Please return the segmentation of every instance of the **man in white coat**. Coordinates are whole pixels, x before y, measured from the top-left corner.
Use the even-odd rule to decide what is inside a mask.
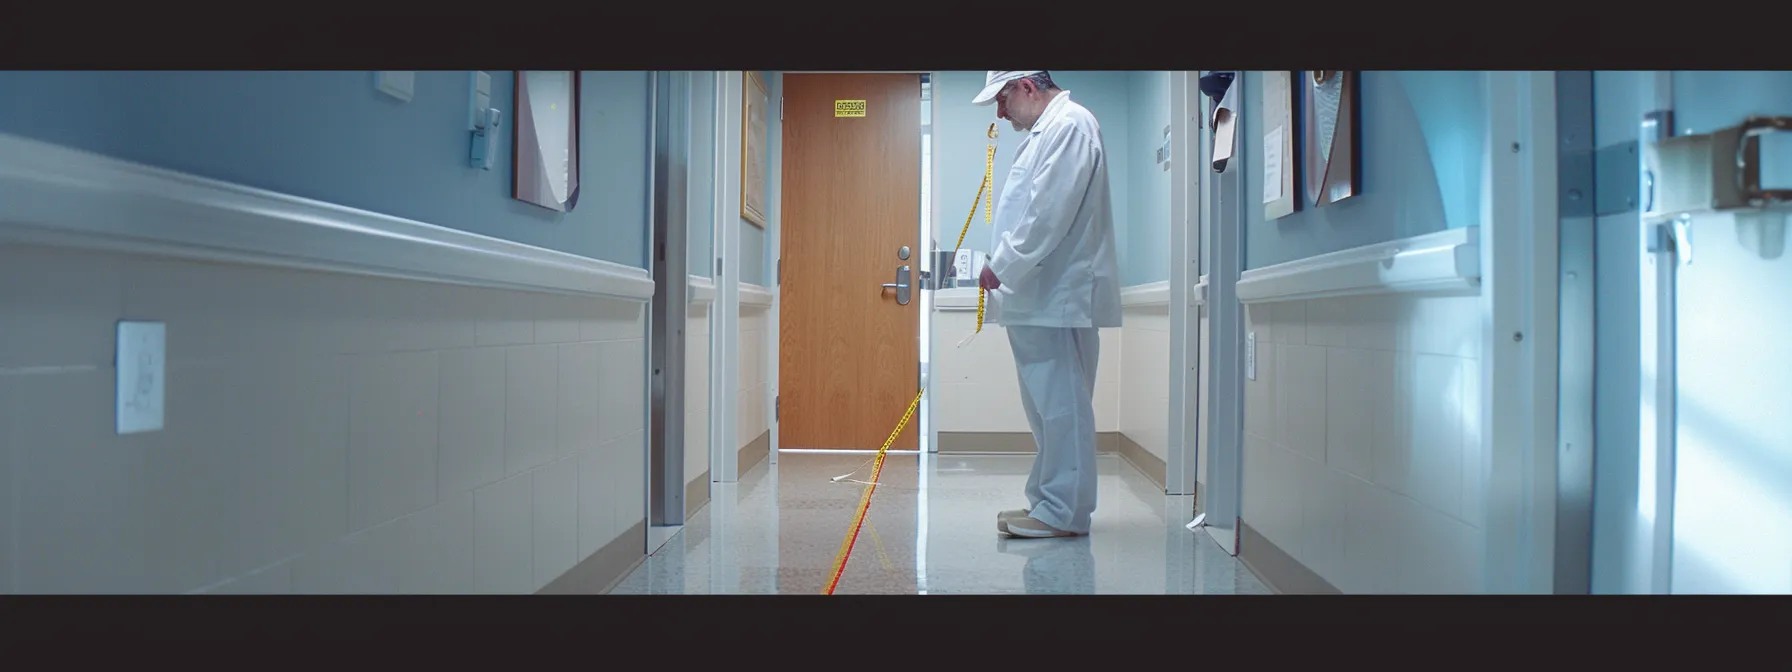
[[[1097,498],[1096,430],[1093,397],[1098,359],[1098,329],[1121,326],[1115,237],[1106,158],[1099,125],[1092,113],[1055,85],[1046,71],[990,71],[974,105],[996,104],[996,114],[1024,134],[995,209],[993,252],[978,281],[991,297],[985,321],[1005,326],[1018,372],[1022,402],[1038,451],[1026,488],[1029,508],[998,513],[997,530],[1015,537],[1059,537],[1089,534]]]

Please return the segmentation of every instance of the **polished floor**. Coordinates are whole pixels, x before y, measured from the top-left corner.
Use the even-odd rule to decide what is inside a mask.
[[[1166,496],[1137,470],[1115,455],[1100,456],[1099,504],[1090,536],[1064,539],[1006,539],[995,530],[996,512],[1025,505],[1022,490],[1033,458],[1029,455],[889,455],[864,526],[834,594],[1270,594],[1258,579],[1205,534],[1186,529],[1192,498]],[[764,461],[735,483],[715,483],[712,501],[690,517],[685,526],[610,592],[614,594],[818,594],[823,590],[864,488],[870,473],[870,455],[785,452],[774,465]],[[837,483],[831,479],[856,470],[858,474]]]

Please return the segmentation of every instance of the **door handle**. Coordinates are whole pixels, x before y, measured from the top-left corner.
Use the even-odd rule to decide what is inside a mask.
[[[910,277],[910,266],[904,265],[897,268],[897,282],[893,283],[883,283],[882,289],[889,289],[894,288],[897,292],[897,301],[899,305],[908,305],[910,299],[911,291],[909,279]]]

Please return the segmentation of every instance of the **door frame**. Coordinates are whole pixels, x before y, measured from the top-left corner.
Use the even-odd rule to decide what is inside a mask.
[[[911,273],[912,301],[919,313],[917,385],[926,388],[915,416],[919,453],[937,452],[937,430],[933,422],[932,403],[935,392],[928,367],[928,358],[935,336],[932,327],[933,291],[922,286],[922,278],[933,277],[933,261],[929,234],[937,225],[938,199],[932,199],[916,225],[916,241],[910,261],[919,260],[915,272]],[[775,465],[781,448],[776,399],[780,387],[778,345],[780,340],[781,280],[772,284],[773,300],[767,323],[767,360],[765,370],[773,403],[766,406],[771,434],[770,458]],[[776,72],[780,78],[778,102],[780,122],[783,118],[783,77],[788,75],[861,74],[909,74],[926,77],[936,84],[938,80],[938,71],[914,70],[861,71],[857,70],[793,70]],[[783,182],[780,171],[779,196],[771,205],[772,212],[766,230],[766,246],[775,253],[768,262],[775,275],[782,260],[781,222]],[[937,162],[927,160],[922,177],[930,195],[937,194]],[[938,96],[936,89],[927,104],[930,119],[937,119]],[[781,172],[783,137],[780,133],[777,167]],[[921,134],[920,122],[917,118],[915,130],[919,141]],[[738,148],[732,165],[739,167]],[[891,453],[909,452],[892,450]]]
[[[715,294],[710,315],[710,417],[709,421],[711,482],[737,482],[739,477],[737,428],[739,361],[739,325],[740,191],[742,122],[741,105],[743,98],[744,71],[718,71],[716,81],[714,196],[717,202],[714,209],[712,255]]]
[[[644,311],[643,330],[646,356],[643,362],[647,398],[643,409],[646,438],[643,442],[647,552],[651,554],[682,529],[689,513],[685,481],[687,324],[690,301],[688,174],[690,162],[690,136],[691,72],[685,71],[648,71],[647,196],[648,227],[645,237],[646,266],[655,283],[654,294]]]
[[[1199,345],[1206,350],[1209,365],[1204,382],[1206,389],[1195,401],[1208,418],[1208,426],[1198,429],[1206,438],[1207,493],[1202,496],[1207,521],[1203,529],[1227,553],[1237,556],[1242,518],[1244,395],[1243,354],[1244,312],[1235,292],[1244,261],[1244,209],[1247,189],[1243,171],[1254,165],[1242,151],[1242,136],[1235,138],[1237,148],[1221,173],[1211,171],[1212,141],[1203,130],[1202,170],[1197,170],[1209,243],[1205,253],[1205,305],[1209,323],[1209,339]],[[1241,69],[1230,84],[1235,114],[1246,115],[1251,104],[1245,74]],[[1201,111],[1208,118],[1218,102],[1201,96]]]
[[[935,319],[937,285],[939,281],[935,250],[940,236],[941,212],[940,185],[937,138],[932,129],[939,119],[939,84],[941,71],[926,71],[930,85],[929,98],[923,103],[927,106],[929,123],[924,136],[924,181],[929,197],[922,212],[922,221],[918,223],[921,240],[918,250],[924,250],[916,278],[928,278],[929,285],[918,293],[921,299],[919,364],[923,394],[917,413],[919,448],[922,455],[938,453],[939,433],[933,406],[937,391],[932,370],[933,355],[939,336]]]
[[[1555,73],[1556,146],[1558,150],[1558,258],[1557,281],[1559,286],[1557,374],[1560,382],[1557,403],[1558,442],[1560,446],[1556,487],[1555,573],[1552,592],[1559,594],[1586,594],[1591,593],[1594,455],[1597,449],[1594,435],[1597,412],[1595,404],[1597,283],[1594,253],[1601,207],[1608,199],[1601,196],[1596,168],[1597,145],[1594,70],[1570,70]]]
[[[1200,228],[1207,218],[1201,215],[1204,202],[1201,191],[1201,159],[1207,155],[1198,71],[1169,71],[1170,156],[1165,159],[1169,162],[1171,201],[1169,299],[1170,350],[1169,363],[1168,438],[1164,494],[1171,496],[1195,496],[1199,472],[1199,414],[1196,410],[1204,395],[1201,390],[1199,319],[1201,307],[1196,301],[1201,257]]]
[[[922,183],[928,196],[924,201],[919,223],[921,260],[920,269],[913,277],[927,279],[920,293],[919,365],[923,395],[917,411],[918,457],[918,483],[921,494],[916,501],[917,541],[915,551],[918,593],[927,594],[928,533],[930,516],[928,490],[933,463],[930,456],[938,454],[938,428],[932,408],[937,389],[931,369],[936,338],[935,304],[938,269],[935,265],[940,218],[939,177],[936,138],[933,129],[939,118],[939,70],[925,73],[927,83],[925,105],[928,123],[921,128],[923,169]]]
[[[1481,317],[1484,352],[1481,363],[1482,470],[1486,512],[1484,532],[1484,592],[1493,593],[1549,594],[1554,592],[1558,472],[1559,228],[1556,75],[1554,71],[1487,71],[1486,76],[1486,153],[1489,171],[1485,181],[1481,251]]]
[[[1677,467],[1676,363],[1677,344],[1675,340],[1676,277],[1680,257],[1671,244],[1652,245],[1648,203],[1638,203],[1638,226],[1642,228],[1639,271],[1640,372],[1653,375],[1655,385],[1639,385],[1638,432],[1640,501],[1652,500],[1652,525],[1647,529],[1649,554],[1633,560],[1647,571],[1650,594],[1671,594],[1673,546]],[[1648,174],[1647,155],[1642,146],[1673,135],[1674,87],[1672,71],[1651,71],[1640,97],[1651,102],[1645,113],[1656,115],[1667,122],[1640,121],[1638,142],[1639,182]]]
[[[779,130],[776,147],[767,142],[767,175],[777,175],[778,187],[768,198],[767,222],[763,228],[766,250],[772,253],[766,261],[771,279],[765,286],[772,294],[772,303],[767,309],[764,356],[761,368],[765,381],[767,400],[772,403],[765,404],[764,412],[769,434],[768,463],[777,466],[781,449],[779,401],[779,357],[782,296],[781,291],[781,266],[782,254],[781,241],[783,194],[782,166],[783,154],[783,77],[785,73],[781,71],[770,71],[766,83],[769,93],[776,88]]]
[[[648,435],[650,448],[650,473],[661,489],[648,513],[652,526],[682,527],[689,511],[685,498],[685,372],[689,294],[688,244],[689,235],[688,172],[690,161],[690,73],[686,71],[657,71],[653,73],[655,110],[653,137],[655,162],[651,177],[653,223],[648,238],[649,267],[659,286],[648,313],[649,359]],[[654,384],[656,366],[660,372],[658,385]]]

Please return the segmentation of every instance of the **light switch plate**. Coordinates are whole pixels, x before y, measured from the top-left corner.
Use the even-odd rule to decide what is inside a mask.
[[[1251,331],[1246,333],[1245,348],[1245,362],[1246,376],[1248,380],[1256,380],[1256,349],[1255,332]]]
[[[415,71],[376,71],[376,90],[402,102],[410,102],[414,95]]]
[[[471,71],[469,77],[469,89],[468,130],[477,130],[482,124],[491,100],[491,78],[488,72],[482,71]]]
[[[163,322],[120,321],[117,326],[116,351],[116,430],[119,435],[158,431],[164,426],[164,403],[166,360],[166,328]]]

